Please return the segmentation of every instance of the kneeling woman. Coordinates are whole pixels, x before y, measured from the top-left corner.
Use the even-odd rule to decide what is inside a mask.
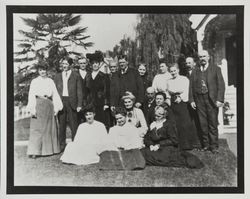
[[[99,154],[104,150],[102,149],[103,143],[102,145],[103,140],[106,140],[107,132],[105,127],[103,123],[94,120],[95,115],[95,111],[94,107],[91,105],[86,107],[83,111],[86,119],[86,122],[79,125],[76,135],[73,142],[69,143],[66,147],[64,153],[61,157],[60,160],[65,163],[67,163],[79,165],[85,165],[89,164],[98,163],[99,161]]]
[[[181,167],[198,168],[202,168],[203,164],[197,157],[190,153],[186,152],[180,152],[178,148],[178,140],[177,135],[176,128],[174,128],[173,124],[166,119],[166,115],[167,113],[164,106],[156,106],[155,111],[155,121],[150,125],[150,129],[144,138],[144,143],[146,147],[141,150],[144,157],[147,165],[163,166],[172,167]]]

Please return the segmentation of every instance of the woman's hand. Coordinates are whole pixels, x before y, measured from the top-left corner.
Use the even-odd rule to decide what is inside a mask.
[[[160,147],[160,145],[158,144],[156,145],[150,145],[150,151],[157,151]]]

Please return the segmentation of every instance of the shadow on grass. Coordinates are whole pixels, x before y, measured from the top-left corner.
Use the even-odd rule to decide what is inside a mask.
[[[226,140],[222,139],[220,142],[220,147],[218,156],[210,153],[211,152],[193,152],[204,162],[205,167],[199,170],[184,168],[151,167],[147,167],[143,170],[131,171],[100,171],[97,164],[81,166],[63,164],[59,159],[62,154],[34,159],[29,159],[26,155],[27,146],[15,146],[15,169],[14,178],[15,186],[43,186],[89,186],[122,187],[230,187],[237,186],[237,176],[236,172],[237,164],[237,159],[229,149]]]

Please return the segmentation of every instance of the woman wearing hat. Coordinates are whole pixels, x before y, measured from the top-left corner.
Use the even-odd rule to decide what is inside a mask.
[[[89,60],[91,65],[92,71],[90,75],[86,77],[86,86],[90,92],[88,96],[87,103],[91,103],[95,106],[96,112],[96,120],[101,122],[104,123],[107,128],[109,128],[110,123],[109,118],[109,114],[108,110],[109,106],[109,79],[107,75],[100,71],[101,64],[100,66],[100,64],[103,60],[103,56],[102,52],[98,51],[94,52],[96,53],[90,54],[86,54],[86,56]]]
[[[58,139],[58,128],[57,128],[55,115],[63,108],[63,105],[53,80],[47,76],[47,65],[38,63],[37,67],[39,76],[31,81],[29,92],[27,108],[31,114],[30,130],[30,134],[27,153],[31,158],[35,158],[38,156],[43,156],[55,154],[60,152],[60,147]]]
[[[134,106],[135,100],[136,100],[134,95],[130,92],[127,91],[123,97],[122,96],[122,100],[124,104],[124,106],[127,112],[127,122],[130,123],[136,127],[139,128],[139,131],[141,139],[143,139],[143,138],[146,133],[148,128],[147,125],[144,115],[141,109],[137,108]]]
[[[83,112],[86,120],[87,121],[79,125],[76,135],[73,142],[68,143],[63,154],[60,159],[62,162],[72,164],[81,165],[85,165],[89,164],[98,163],[100,158],[99,159],[99,154],[104,151],[103,150],[103,142],[104,144],[107,136],[107,132],[105,127],[104,124],[94,119],[96,115],[95,108],[93,105],[88,105],[84,108]]]

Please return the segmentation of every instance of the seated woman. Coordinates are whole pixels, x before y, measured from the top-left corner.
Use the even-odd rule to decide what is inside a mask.
[[[150,129],[145,136],[144,140],[145,148],[141,149],[141,151],[146,161],[146,165],[164,166],[169,167],[181,167],[198,168],[202,168],[204,165],[198,158],[192,154],[185,151],[181,152],[178,148],[178,142],[176,130],[170,121],[166,119],[166,110],[164,106],[156,106],[155,111],[155,117],[156,121],[155,121],[150,125]]]
[[[108,139],[110,143],[111,142],[110,146],[115,146],[115,150],[122,149],[126,150],[138,148],[142,148],[143,147],[143,143],[141,138],[140,137],[140,130],[130,123],[126,122],[126,117],[127,113],[125,109],[121,107],[117,107],[114,111],[114,115],[116,120],[117,125],[109,129]]]
[[[141,139],[143,140],[144,135],[146,134],[148,128],[147,125],[144,115],[141,109],[134,107],[135,100],[135,96],[130,92],[127,91],[123,97],[122,98],[125,108],[127,112],[127,122],[132,124],[139,129]]]
[[[86,119],[85,123],[80,124],[77,130],[76,135],[73,142],[69,143],[66,147],[64,153],[61,157],[60,159],[63,163],[67,163],[79,165],[85,165],[99,162],[99,155],[103,150],[102,145],[103,147],[103,140],[105,140],[107,136],[107,132],[105,127],[103,123],[94,120],[95,115],[95,111],[94,106],[90,105],[83,110]]]
[[[139,148],[142,148],[143,146],[142,140],[139,135],[139,129],[130,123],[126,122],[126,114],[127,116],[126,110],[122,107],[118,107],[114,109],[114,114],[116,121],[117,125],[111,128],[107,137],[107,140],[102,141],[105,146],[105,151],[100,154],[100,161],[99,168],[102,170],[126,170],[143,169],[145,166],[145,160],[140,151]]]

